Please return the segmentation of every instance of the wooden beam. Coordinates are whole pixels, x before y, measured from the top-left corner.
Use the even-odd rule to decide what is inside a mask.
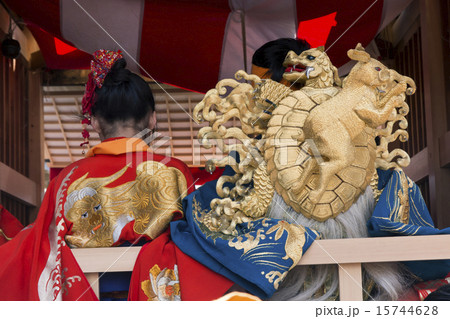
[[[77,108],[80,115],[82,115],[82,108],[78,101],[77,97],[75,95],[74,98],[75,104]]]
[[[30,71],[28,74],[28,101],[27,105],[28,109],[28,124],[29,122],[28,141],[29,152],[28,156],[29,178],[36,183],[36,197],[37,201],[35,209],[30,210],[30,223],[36,219],[39,209],[40,204],[44,194],[44,183],[45,179],[44,166],[44,155],[45,149],[43,148],[44,144],[43,120],[42,91],[41,85],[42,79],[40,71]]]
[[[46,73],[45,82],[48,85],[53,86],[51,85],[58,86],[73,86],[81,88],[82,92],[84,89],[83,84],[85,84],[88,77],[89,69],[85,69],[83,70],[52,70],[52,72]]]
[[[431,235],[427,236],[409,236],[387,237],[347,239],[315,240],[300,261],[298,265],[331,264],[366,263],[400,261],[427,260],[450,259],[450,250],[444,247],[449,247],[450,243],[450,235]]]
[[[395,21],[392,25],[392,33],[391,31],[392,38],[392,42],[394,47],[398,45],[401,41],[408,38],[408,33],[414,28],[414,24],[418,23],[418,18],[420,14],[419,9],[419,5],[416,0],[411,2],[411,3],[402,13]]]
[[[6,72],[8,75],[9,84],[6,91],[6,97],[8,102],[6,109],[9,109],[9,126],[8,137],[7,141],[9,145],[14,145],[13,143],[14,129],[14,125],[13,121],[15,108],[13,105],[14,99],[13,100],[14,86],[15,82],[13,79],[13,75],[12,68],[9,66],[12,61],[8,59],[7,64],[8,62],[8,68]],[[15,157],[15,153],[9,149],[8,152],[8,157],[9,159],[7,163],[12,166],[15,162],[14,155]]]
[[[195,162],[195,155],[194,136],[194,126],[193,128],[194,122],[192,117],[193,115],[192,110],[191,99],[189,95],[188,99],[188,103],[189,113],[191,116],[189,117],[190,129],[191,146],[192,154],[192,160],[190,164],[194,164]]]
[[[72,249],[72,252],[81,268],[84,273],[113,272],[131,271],[133,268],[141,247],[110,247],[106,248],[86,248]]]
[[[415,182],[417,182],[429,175],[428,174],[428,171],[429,167],[428,158],[429,154],[428,153],[428,148],[425,148],[411,158],[411,162],[410,165],[405,168],[404,167],[404,171],[409,178]]]
[[[340,300],[351,301],[362,301],[363,299],[362,273],[361,263],[352,263],[350,264],[345,264],[339,265],[338,273],[339,275],[339,296]]]
[[[431,235],[427,236],[403,236],[368,238],[340,239],[316,240],[306,252],[297,265],[344,264],[383,262],[421,260],[431,260],[450,259],[450,235]],[[131,271],[141,247],[109,247],[107,248],[85,248],[71,249],[83,272],[108,272]]]
[[[166,110],[168,125],[168,127],[170,138],[171,154],[172,157],[174,157],[173,139],[172,129],[171,124],[170,114],[169,107],[169,103],[167,95],[166,95],[165,99],[166,103]]]
[[[54,164],[53,161],[52,157],[50,152],[46,141],[44,139],[45,155],[50,161],[50,165],[53,165]]]
[[[53,146],[48,148],[51,150],[59,151],[63,151],[62,150],[66,151],[66,147],[64,146]],[[81,146],[73,146],[72,145],[71,150],[76,151],[80,151],[80,152],[86,149]]]
[[[439,148],[440,160],[440,164],[442,168],[450,168],[450,131],[447,131],[443,136],[439,138]]]
[[[0,191],[4,192],[24,202],[29,205],[34,206],[38,206],[37,189],[37,184],[30,179],[19,173],[3,163],[0,162]]]
[[[64,128],[62,124],[59,112],[54,98],[52,98],[52,102],[55,112],[57,116],[58,121],[64,141],[65,142],[68,154],[72,161],[73,163],[73,157],[71,153],[70,147],[68,143],[67,138],[65,133]]]
[[[152,91],[154,95],[156,101],[165,101],[164,95],[170,94],[171,99],[169,104],[176,106],[182,111],[184,110],[179,106],[188,102],[188,95],[194,101],[199,102],[203,99],[203,94],[194,94],[187,92],[182,89],[176,89],[176,90],[164,92],[165,91]],[[77,90],[65,90],[55,91],[45,90],[44,92],[45,98],[51,98],[64,97],[69,98],[75,96],[83,96],[84,92],[84,87],[81,87],[80,90],[76,89]]]
[[[86,273],[85,275],[93,291],[98,298],[100,298],[99,279],[99,274],[97,273]]]
[[[71,164],[72,163],[66,162],[53,162],[53,163],[48,165],[50,169],[51,168],[64,168]]]
[[[62,138],[64,137],[59,138],[51,137],[46,138],[46,141],[49,142],[61,141],[62,139],[65,143],[65,140],[70,141],[80,141],[81,144],[82,138],[80,133],[80,138],[76,138],[66,137],[66,139]],[[94,141],[99,141],[101,140],[95,139],[91,139]]]

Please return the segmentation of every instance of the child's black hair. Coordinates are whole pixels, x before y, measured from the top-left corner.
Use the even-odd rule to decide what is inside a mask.
[[[271,79],[275,81],[281,81],[285,69],[282,65],[287,54],[291,50],[299,54],[305,50],[310,49],[310,45],[304,40],[300,39],[284,38],[279,39],[268,42],[256,50],[252,58],[252,64],[261,67],[268,68],[271,75]]]
[[[133,120],[137,123],[141,122],[154,112],[155,108],[154,98],[151,90],[148,84],[139,76],[126,69],[126,61],[120,58],[113,66],[107,75],[101,88],[96,88],[96,98],[95,103],[92,109],[92,115],[100,117],[110,124],[119,121]]]

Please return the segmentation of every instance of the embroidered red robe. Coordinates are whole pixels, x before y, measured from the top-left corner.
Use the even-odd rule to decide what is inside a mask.
[[[182,218],[181,199],[194,189],[192,176],[187,166],[179,160],[151,153],[144,141],[134,138],[121,138],[107,140],[91,149],[85,158],[66,167],[49,185],[36,221],[17,234],[12,240],[0,247],[0,300],[98,300],[68,247],[101,247],[116,246],[126,242],[149,241],[143,247],[136,263],[130,289],[130,300],[213,300],[224,294],[231,287],[232,282],[206,268],[181,252],[170,240],[168,226],[172,218]],[[202,275],[209,279],[201,281]]]

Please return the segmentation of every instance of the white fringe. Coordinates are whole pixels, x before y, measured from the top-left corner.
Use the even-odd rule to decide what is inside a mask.
[[[335,218],[322,222],[307,218],[296,212],[286,204],[281,196],[275,192],[270,210],[266,217],[286,220],[291,223],[297,223],[306,227],[316,230],[322,234],[322,239],[356,238],[369,237],[366,224],[373,212],[375,205],[372,189],[369,185],[366,190],[351,207],[348,211],[340,214]],[[278,290],[270,300],[326,300],[336,294],[339,285],[337,265],[319,265],[315,266],[297,266],[290,271]],[[397,300],[401,292],[405,290],[407,284],[401,265],[397,263],[372,263],[363,265],[364,276],[374,281],[378,291],[376,296],[370,295],[369,300]],[[327,291],[323,294],[323,286],[328,278],[332,278]],[[309,285],[304,287],[305,282]]]

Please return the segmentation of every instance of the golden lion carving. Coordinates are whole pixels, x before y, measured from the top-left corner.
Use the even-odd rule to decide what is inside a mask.
[[[404,99],[401,94],[406,93],[408,83],[414,89],[407,92],[411,95],[415,89],[415,85],[412,79],[399,75],[395,72],[386,68],[382,63],[374,59],[359,46],[353,50],[349,50],[348,54],[351,59],[358,61],[346,78],[342,89],[337,95],[322,103],[312,110],[306,120],[303,129],[305,139],[311,139],[315,144],[321,156],[326,159],[319,165],[319,185],[308,195],[311,201],[316,204],[323,194],[332,176],[352,163],[355,158],[355,147],[353,140],[368,127],[375,129],[386,122],[394,109],[403,105]],[[383,88],[394,86],[383,96]],[[394,84],[395,80],[399,82]]]

